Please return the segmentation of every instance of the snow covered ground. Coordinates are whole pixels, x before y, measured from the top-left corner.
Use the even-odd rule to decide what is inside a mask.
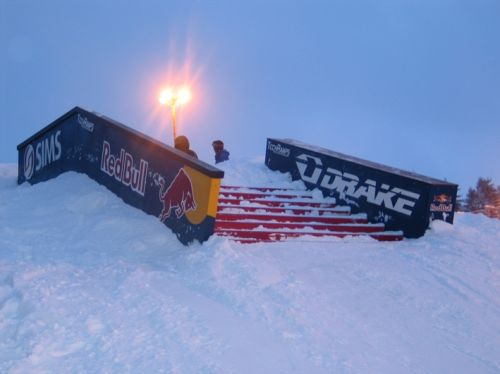
[[[390,243],[364,238],[244,245],[217,238],[185,248],[157,219],[127,205],[103,187],[83,175],[69,172],[43,184],[16,186],[17,165],[0,165],[0,372],[17,373],[121,373],[125,372],[162,373],[500,373],[500,222],[480,215],[458,214],[454,226],[439,222],[421,239]],[[284,175],[268,171],[260,159],[225,163],[226,184],[277,186],[304,188],[298,182],[290,183]]]

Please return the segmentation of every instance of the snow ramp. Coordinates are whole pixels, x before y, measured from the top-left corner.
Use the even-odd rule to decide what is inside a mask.
[[[289,140],[268,139],[264,168],[269,172],[280,171],[281,184],[244,187],[256,182],[256,175],[251,175],[235,184],[225,181],[222,189],[223,171],[100,114],[75,107],[29,138],[18,146],[18,183],[36,183],[48,180],[68,171],[83,173],[106,187],[128,204],[156,217],[174,232],[183,244],[206,241],[214,233],[246,243],[261,241],[274,241],[300,237],[342,237],[354,235],[367,235],[379,240],[399,240],[403,237],[418,237],[423,235],[431,219],[441,219],[452,223],[457,185],[401,171]],[[285,187],[289,177],[303,181],[301,187],[318,192],[296,190]]]

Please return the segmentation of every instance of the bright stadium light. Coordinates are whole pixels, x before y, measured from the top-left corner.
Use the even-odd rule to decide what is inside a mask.
[[[171,102],[173,97],[173,91],[169,88],[167,89],[163,89],[165,90],[161,91],[158,99],[161,104],[163,105],[167,104]]]
[[[191,93],[189,88],[185,86],[181,88],[178,93],[178,104],[181,105],[188,103],[191,99]]]
[[[159,95],[158,100],[160,104],[170,106],[172,115],[173,135],[174,142],[176,137],[176,111],[177,107],[183,105],[187,103],[191,100],[191,92],[188,86],[183,86],[178,89],[171,88],[167,88],[161,91]]]

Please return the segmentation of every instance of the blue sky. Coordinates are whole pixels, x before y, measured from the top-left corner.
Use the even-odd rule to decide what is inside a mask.
[[[16,145],[76,105],[102,113],[170,144],[172,140],[168,110],[159,106],[157,96],[162,86],[171,83],[189,83],[193,88],[193,101],[179,112],[179,132],[187,135],[200,158],[212,163],[211,139],[222,138],[233,157],[264,155],[266,137],[292,138],[384,164],[459,183],[463,194],[481,176],[500,182],[500,1],[486,0],[268,1],[80,1],[50,0],[44,1],[0,0],[0,163],[17,161]]]

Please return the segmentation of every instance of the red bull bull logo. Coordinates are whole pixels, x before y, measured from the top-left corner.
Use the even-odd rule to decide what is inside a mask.
[[[169,186],[164,191],[165,185],[163,178],[160,181],[159,198],[163,205],[163,208],[159,216],[160,220],[163,222],[171,216],[172,209],[174,210],[177,218],[179,219],[184,216],[187,211],[196,210],[197,206],[194,197],[193,189],[191,179],[182,167],[176,176]]]
[[[449,195],[443,194],[439,194],[441,195],[434,195],[433,201],[430,207],[430,211],[433,212],[452,212],[453,210],[452,197]]]
[[[434,197],[434,201],[440,203],[440,204],[451,203],[452,199],[451,200],[451,196],[445,194],[441,194],[439,195],[435,195]]]

